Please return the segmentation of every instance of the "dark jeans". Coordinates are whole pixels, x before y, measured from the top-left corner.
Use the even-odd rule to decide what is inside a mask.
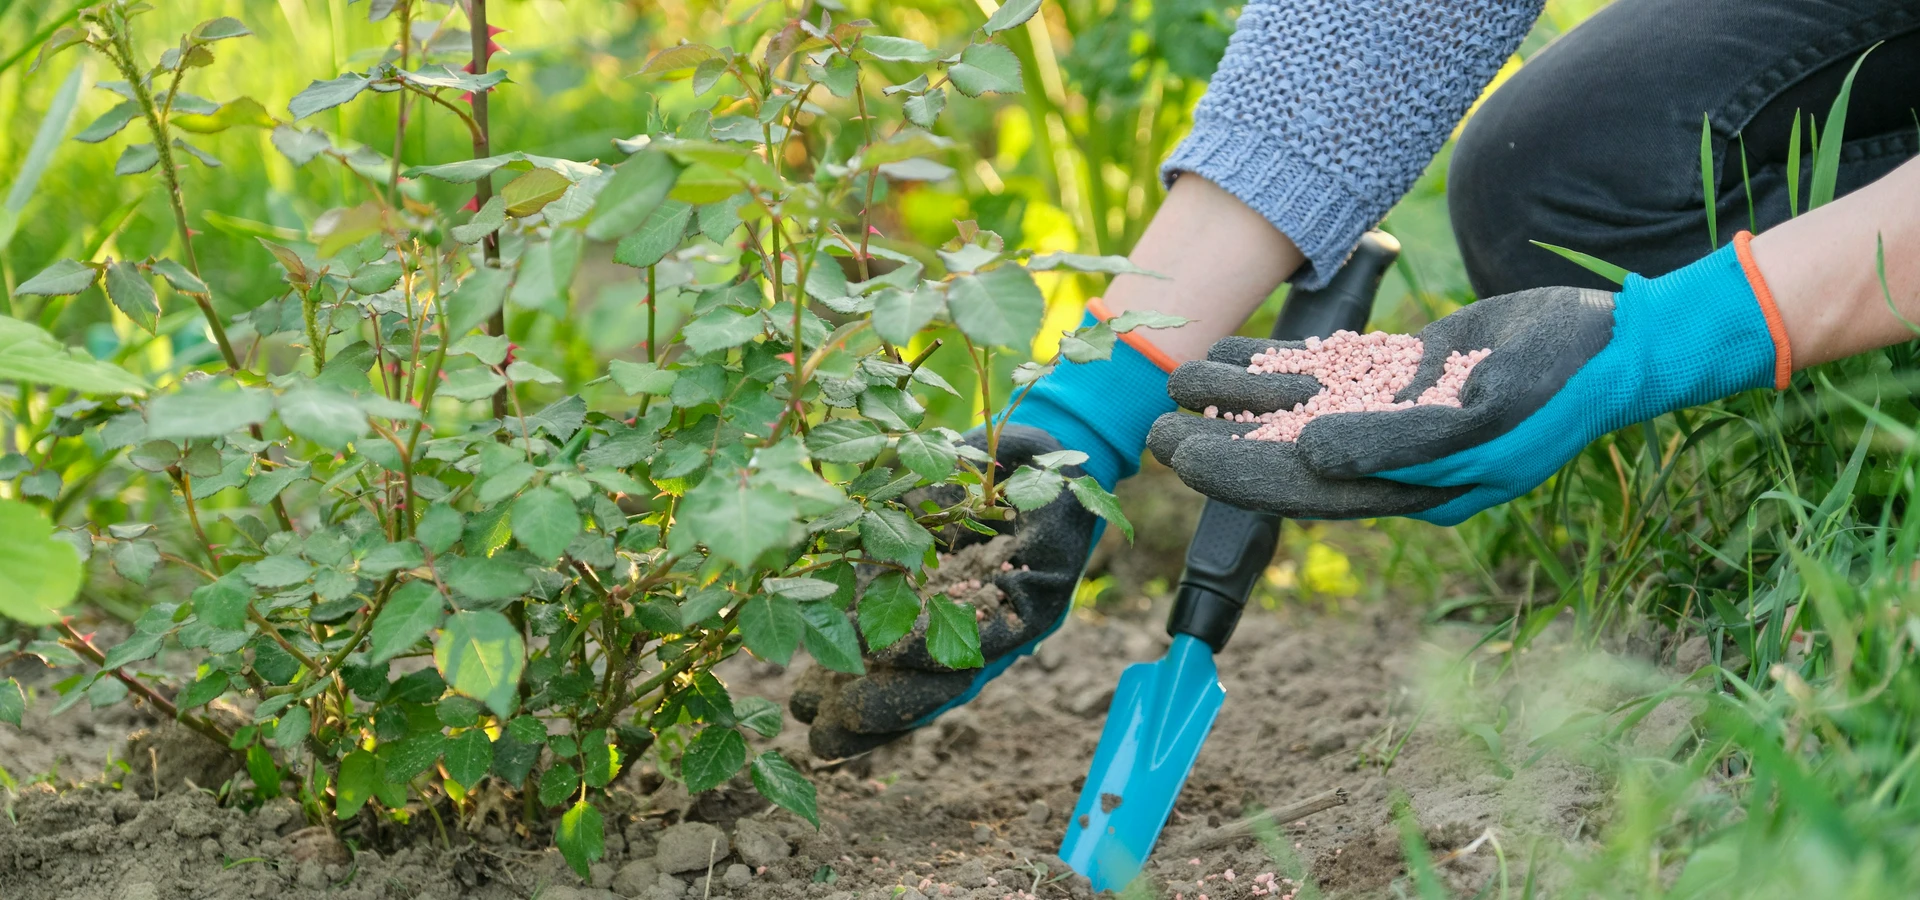
[[[1527,242],[1531,239],[1573,248],[1650,277],[1680,268],[1710,251],[1700,166],[1702,115],[1710,121],[1721,245],[1751,224],[1741,162],[1743,137],[1756,231],[1788,219],[1787,152],[1796,111],[1803,120],[1799,208],[1805,210],[1811,170],[1809,113],[1824,127],[1829,109],[1855,59],[1879,42],[1856,76],[1846,120],[1836,196],[1864,186],[1913,156],[1920,145],[1920,3],[1898,0],[1618,0],[1533,57],[1482,105],[1463,132],[1452,159],[1447,188],[1452,221],[1473,287],[1483,297],[1552,284],[1609,288],[1608,282]]]

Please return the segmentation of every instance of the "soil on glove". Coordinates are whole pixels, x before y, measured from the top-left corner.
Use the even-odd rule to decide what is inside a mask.
[[[1089,897],[1087,887],[1054,857],[1122,667],[1159,656],[1166,643],[1157,613],[1124,619],[1079,616],[965,707],[907,739],[855,760],[812,766],[823,822],[820,831],[756,798],[745,781],[693,799],[642,763],[621,778],[608,815],[608,856],[585,884],[565,868],[543,834],[515,835],[500,815],[463,823],[443,805],[447,836],[419,809],[410,827],[348,828],[342,845],[283,798],[250,813],[183,784],[160,784],[150,766],[129,773],[105,758],[130,759],[118,737],[146,723],[123,711],[71,710],[47,722],[51,692],[39,691],[24,734],[0,726],[0,759],[21,780],[57,764],[59,785],[112,774],[124,788],[23,786],[0,821],[0,897],[99,900],[394,898],[589,898],[928,898]],[[1595,772],[1551,756],[1529,767],[1509,750],[1510,778],[1480,741],[1424,712],[1417,685],[1436,638],[1454,647],[1440,656],[1453,660],[1475,631],[1425,632],[1406,614],[1384,610],[1362,618],[1251,613],[1219,661],[1228,700],[1147,871],[1167,898],[1285,896],[1288,877],[1309,876],[1334,897],[1376,896],[1405,873],[1390,798],[1404,792],[1436,857],[1459,853],[1439,870],[1457,888],[1475,892],[1495,873],[1491,851],[1462,852],[1491,827],[1500,835],[1513,871],[1525,871],[1524,849],[1533,835],[1580,842],[1604,796]],[[1349,803],[1283,826],[1277,843],[1244,839],[1182,857],[1173,850],[1258,808],[1295,801],[1336,788],[1347,790]],[[741,656],[720,672],[733,693],[783,700],[809,662],[785,670]],[[792,720],[772,745],[808,768],[805,728]],[[187,768],[162,764],[159,775],[177,780]]]
[[[1003,616],[1013,630],[1021,628],[1016,611],[1004,607],[1005,593],[995,582],[996,577],[1015,568],[1010,560],[1017,550],[1016,538],[1011,535],[1000,535],[986,542],[970,545],[952,553],[939,554],[938,566],[928,571],[928,577],[919,592],[924,599],[940,595],[972,607],[978,620],[983,623],[990,617]],[[925,626],[917,622],[917,629]]]

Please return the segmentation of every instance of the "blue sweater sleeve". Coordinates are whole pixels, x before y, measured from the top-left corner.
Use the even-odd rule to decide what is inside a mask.
[[[1539,14],[1543,0],[1248,0],[1220,66],[1195,112],[1193,129],[1162,168],[1166,183],[1189,171],[1213,181],[1265,216],[1303,252],[1308,263],[1294,278],[1301,287],[1322,287],[1358,241],[1411,187],[1481,91],[1518,46]]]

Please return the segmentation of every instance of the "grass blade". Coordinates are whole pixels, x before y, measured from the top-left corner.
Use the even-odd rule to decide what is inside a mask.
[[[1801,165],[1800,156],[1801,138],[1800,111],[1796,109],[1790,134],[1786,165],[1786,176],[1790,217],[1796,217],[1799,213],[1798,203],[1799,199],[1799,184]]]
[[[1574,263],[1617,284],[1623,284],[1626,276],[1630,273],[1624,268],[1584,253],[1556,245],[1531,239],[1530,243],[1553,252]]]
[[[1700,142],[1700,167],[1706,216],[1709,233],[1710,249],[1718,249],[1715,170],[1712,151],[1710,118],[1703,114]]]
[[[1844,130],[1851,90],[1856,76],[1867,55],[1880,45],[1876,44],[1860,55],[1851,68],[1834,100],[1825,124],[1826,144],[1817,149],[1809,188],[1808,209],[1813,209],[1832,201],[1836,187],[1840,153],[1843,147]]]
[[[77,64],[60,87],[38,129],[24,161],[15,176],[0,213],[0,252],[8,247],[17,230],[20,216],[31,199],[70,123],[78,100],[85,67]]]
[[[1910,330],[1920,336],[1920,326],[1911,321],[1900,311],[1892,298],[1885,271],[1885,258],[1884,235],[1877,235],[1876,264],[1876,273],[1885,303],[1890,312]]]
[[[1743,133],[1740,137],[1740,156],[1742,177],[1749,217],[1749,232],[1755,234],[1759,232],[1751,187],[1750,176],[1747,157],[1744,144],[1744,136]]]

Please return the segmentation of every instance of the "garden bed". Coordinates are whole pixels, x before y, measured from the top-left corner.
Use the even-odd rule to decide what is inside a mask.
[[[1087,888],[1053,857],[1121,667],[1157,655],[1165,643],[1155,613],[1132,618],[1079,617],[966,707],[914,737],[860,759],[814,768],[824,826],[818,831],[741,788],[691,798],[642,764],[616,782],[606,859],[595,866],[595,884],[582,885],[540,835],[514,836],[490,816],[463,824],[442,809],[446,833],[421,809],[407,827],[345,831],[350,856],[284,799],[251,812],[221,807],[209,793],[164,784],[156,801],[151,763],[120,768],[125,734],[147,725],[135,713],[74,710],[46,719],[44,693],[24,732],[0,729],[0,756],[17,777],[57,770],[56,783],[94,781],[57,792],[38,784],[12,798],[13,823],[0,818],[0,896],[86,900],[171,900],[175,898],[488,898],[735,897],[806,898],[931,897],[1085,897]],[[1582,841],[1603,798],[1601,779],[1588,769],[1550,758],[1500,778],[1482,746],[1431,716],[1402,744],[1422,705],[1412,690],[1435,638],[1453,646],[1467,629],[1423,630],[1404,613],[1380,609],[1363,616],[1251,614],[1220,661],[1229,700],[1148,869],[1167,898],[1272,896],[1264,885],[1306,871],[1332,896],[1372,896],[1406,873],[1391,798],[1404,791],[1436,857],[1461,851],[1494,826],[1516,874],[1529,836]],[[1259,807],[1283,804],[1343,788],[1349,802],[1286,826],[1273,850],[1250,838],[1188,856],[1169,852]],[[721,670],[735,694],[757,693],[781,701],[806,661],[785,670],[741,656]],[[1441,876],[1471,893],[1496,874],[1496,856],[1485,844],[1438,865]],[[805,728],[793,721],[771,744],[804,761]],[[205,761],[207,751],[188,743],[174,753]],[[120,791],[97,786],[103,772],[124,781]],[[150,761],[174,750],[140,744]],[[191,770],[162,760],[164,778]]]

